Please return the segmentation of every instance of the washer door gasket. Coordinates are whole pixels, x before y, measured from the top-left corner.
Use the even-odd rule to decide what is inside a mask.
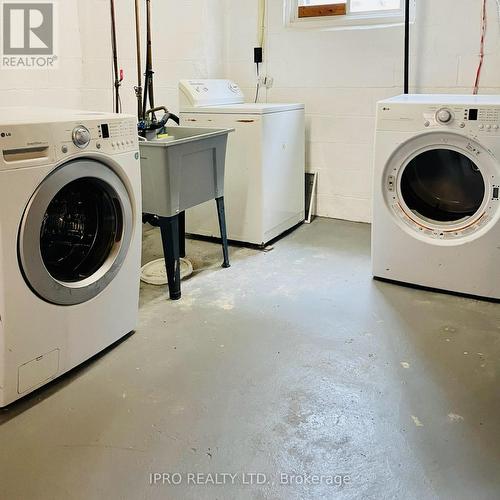
[[[92,299],[108,286],[118,273],[128,252],[133,232],[133,210],[127,189],[117,174],[105,164],[93,159],[79,159],[68,162],[56,169],[41,183],[27,205],[19,231],[18,250],[21,269],[27,283],[36,294],[48,302],[59,305],[76,305]]]
[[[457,134],[445,132],[424,134],[402,144],[389,160],[383,179],[383,188],[386,201],[398,219],[413,230],[426,237],[444,240],[455,240],[477,232],[489,222],[496,212],[498,203],[497,166],[496,161],[488,151],[471,139]]]

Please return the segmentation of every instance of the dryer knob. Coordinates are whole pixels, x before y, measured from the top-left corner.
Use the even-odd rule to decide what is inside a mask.
[[[76,146],[80,148],[84,148],[88,146],[91,140],[91,136],[90,132],[87,128],[83,126],[78,126],[73,131],[73,141]]]
[[[447,109],[442,109],[437,112],[437,113],[436,117],[438,122],[444,124],[450,123],[453,119],[453,115],[451,111]]]

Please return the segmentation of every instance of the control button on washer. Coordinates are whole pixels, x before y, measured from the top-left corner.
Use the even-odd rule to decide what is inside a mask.
[[[68,148],[65,144],[61,149],[64,154],[66,154],[68,152]]]

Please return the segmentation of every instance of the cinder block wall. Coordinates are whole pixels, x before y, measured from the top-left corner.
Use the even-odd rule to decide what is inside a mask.
[[[264,73],[274,78],[274,88],[261,93],[261,101],[302,101],[307,105],[307,170],[319,172],[318,215],[365,222],[371,219],[371,177],[376,101],[402,92],[402,27],[337,31],[301,31],[284,26],[283,0],[268,0]],[[242,86],[249,101],[254,98],[256,80],[252,49],[257,44],[258,0],[153,0],[156,96],[156,102],[178,111],[178,80],[184,78],[232,78]],[[112,84],[109,0],[66,0],[57,2],[62,29],[58,30],[60,55],[58,71],[0,70],[0,105],[44,105],[103,110],[112,110]],[[433,0],[418,0],[416,24],[412,28],[412,91],[435,93],[470,93],[478,61],[481,6],[479,1]],[[136,83],[134,5],[133,0],[116,0],[120,65],[125,71],[122,93],[123,111],[135,113],[136,105],[133,87]],[[500,93],[500,25],[494,2],[489,2],[489,24],[481,93]]]
[[[37,105],[112,111],[113,107],[113,87],[110,28],[110,0],[58,0],[57,5],[59,21],[56,35],[59,39],[59,64],[57,70],[0,70],[0,106]],[[222,76],[224,64],[224,41],[225,33],[224,4],[222,0],[153,0],[153,38],[155,53],[156,102],[167,106],[176,112],[178,103],[178,80],[184,78],[214,78]],[[117,16],[118,44],[120,67],[124,69],[125,79],[122,85],[122,102],[124,112],[136,113],[135,94],[133,88],[136,84],[134,0],[115,0]],[[145,49],[145,29],[143,35],[143,53]],[[142,20],[144,24],[146,14],[142,11]],[[143,10],[146,2],[141,1]]]
[[[319,172],[318,214],[324,216],[359,221],[371,221],[372,158],[375,123],[374,111],[377,100],[402,93],[403,77],[403,27],[337,31],[302,31],[284,26],[283,0],[268,0],[266,48],[264,73],[274,78],[274,88],[261,95],[269,101],[304,101],[307,107],[307,170]],[[417,0],[416,24],[412,27],[412,90],[421,93],[471,93],[478,61],[480,35],[481,1]],[[227,47],[226,75],[238,81],[245,89],[250,100],[255,94],[255,76],[251,50],[257,39],[257,0],[226,0]],[[495,2],[488,2],[489,23],[481,93],[500,93],[500,25]]]

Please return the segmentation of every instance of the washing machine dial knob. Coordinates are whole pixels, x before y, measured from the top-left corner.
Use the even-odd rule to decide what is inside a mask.
[[[84,126],[77,126],[73,131],[73,143],[78,147],[83,149],[88,146],[91,140],[91,135],[89,130]]]
[[[451,111],[447,109],[442,109],[437,112],[436,117],[438,122],[442,124],[446,124],[450,123],[453,119],[453,115]]]

